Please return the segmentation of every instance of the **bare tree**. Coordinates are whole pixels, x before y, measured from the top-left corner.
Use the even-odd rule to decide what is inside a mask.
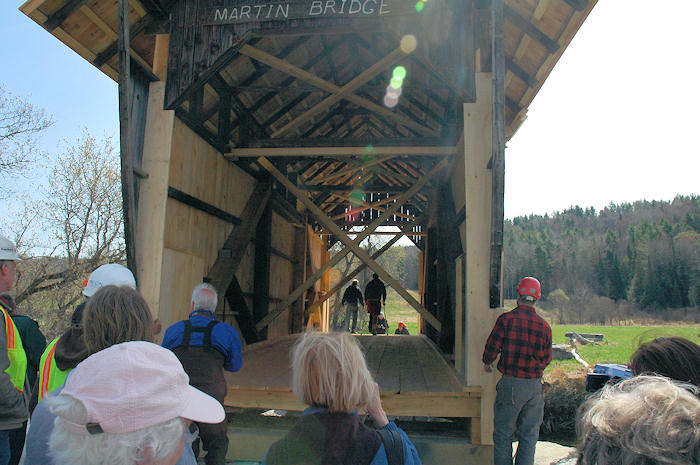
[[[52,118],[46,116],[44,110],[36,107],[31,103],[6,91],[4,87],[0,84],[0,175],[7,176],[16,176],[24,174],[38,158],[40,154],[36,144],[38,134],[53,124]]]
[[[64,151],[58,158],[42,200],[27,206],[21,221],[15,222],[13,233],[23,251],[45,250],[43,256],[34,256],[20,264],[21,277],[18,282],[16,300],[18,304],[26,300],[25,307],[40,309],[57,308],[64,310],[71,308],[80,297],[81,282],[93,269],[103,263],[124,261],[123,223],[119,165],[117,154],[109,137],[99,141],[86,131],[73,143],[67,145]],[[37,248],[38,242],[45,243]]]

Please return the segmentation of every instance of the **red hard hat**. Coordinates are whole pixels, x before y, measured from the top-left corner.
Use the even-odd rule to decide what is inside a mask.
[[[531,296],[539,300],[541,297],[541,285],[539,281],[535,278],[531,277],[524,277],[520,282],[517,289],[520,296]]]

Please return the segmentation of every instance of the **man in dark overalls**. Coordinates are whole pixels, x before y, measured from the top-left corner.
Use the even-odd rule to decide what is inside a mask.
[[[215,398],[223,404],[227,387],[224,377],[223,370],[234,372],[242,367],[241,344],[238,334],[232,326],[217,320],[214,311],[217,305],[217,292],[211,285],[204,283],[195,287],[192,294],[189,319],[174,324],[166,330],[162,345],[175,353],[190,378],[190,384]],[[205,458],[206,465],[224,465],[228,446],[227,421],[216,424],[198,424],[203,449],[208,452]],[[195,457],[199,451],[199,440],[193,442]]]

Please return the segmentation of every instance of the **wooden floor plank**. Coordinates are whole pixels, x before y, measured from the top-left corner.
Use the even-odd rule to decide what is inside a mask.
[[[355,336],[365,354],[368,368],[380,386],[383,404],[388,414],[408,416],[479,417],[481,389],[465,387],[459,379],[458,374],[430,340],[423,336],[401,336],[379,335],[375,336]],[[226,373],[228,388],[225,404],[231,407],[260,408],[272,408],[292,410],[299,410],[305,407],[296,399],[291,390],[290,350],[300,335],[291,335],[272,341],[267,341],[247,346],[243,354],[243,367],[238,373]]]

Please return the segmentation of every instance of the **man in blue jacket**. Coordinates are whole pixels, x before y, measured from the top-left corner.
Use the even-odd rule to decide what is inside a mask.
[[[189,319],[174,324],[166,330],[162,345],[175,353],[190,378],[190,384],[215,398],[223,404],[227,388],[223,370],[234,372],[242,367],[241,344],[237,331],[231,326],[217,320],[214,313],[218,299],[216,290],[210,284],[204,283],[195,287],[192,293]],[[225,419],[221,423],[213,425],[201,423],[198,426],[203,448],[207,453],[205,460],[206,465],[224,465],[228,446],[227,423]],[[198,456],[199,441],[195,441],[192,447]]]

